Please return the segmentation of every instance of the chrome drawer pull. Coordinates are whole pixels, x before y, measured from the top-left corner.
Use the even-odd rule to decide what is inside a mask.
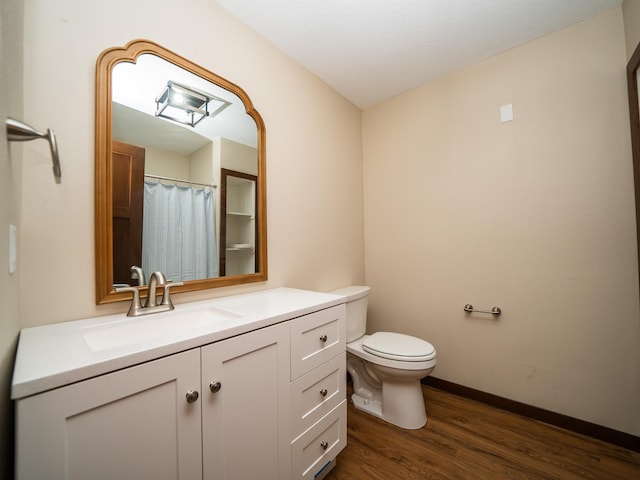
[[[324,441],[322,441],[320,445],[321,446],[323,450],[327,450],[328,446],[329,446],[328,442]]]
[[[319,338],[322,342],[326,342],[328,338],[326,334],[319,337]]]
[[[328,393],[327,389],[322,389],[321,388],[320,393],[322,397],[326,397],[327,393]]]
[[[211,382],[209,386],[210,388],[211,393],[216,393],[220,391],[221,389],[221,383],[218,381],[214,381],[216,382]]]

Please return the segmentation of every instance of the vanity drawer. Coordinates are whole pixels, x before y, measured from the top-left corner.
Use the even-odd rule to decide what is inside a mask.
[[[346,398],[346,353],[342,353],[332,359],[328,362],[301,377],[291,384],[292,428],[293,439],[304,432],[328,413]]]
[[[292,478],[312,479],[346,446],[347,438],[346,428],[347,414],[346,398],[319,422],[292,442]]]
[[[335,356],[346,351],[346,339],[345,306],[343,304],[300,317],[291,322],[291,380],[294,380],[331,359]]]

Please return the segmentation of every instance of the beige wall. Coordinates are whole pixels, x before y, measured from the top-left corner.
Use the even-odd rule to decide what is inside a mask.
[[[238,171],[253,175],[258,175],[258,163],[256,160],[258,154],[257,149],[225,138],[220,138],[220,163],[222,168]]]
[[[209,142],[189,156],[189,180],[199,183],[218,185],[216,180],[215,182],[214,166],[213,142]]]
[[[22,155],[22,146],[18,143],[7,144],[6,136],[2,134],[0,138],[0,478],[11,478],[13,447],[13,411],[9,393],[11,376],[19,327],[19,285],[20,271],[10,274],[8,265],[9,251],[9,224],[17,227],[19,236],[21,232],[20,217],[20,189],[23,161],[30,161],[29,157]],[[3,132],[5,120],[7,116],[22,120],[22,70],[23,66],[22,49],[23,0],[3,0],[0,4],[0,57],[2,64],[0,71],[0,117]]]
[[[627,60],[629,60],[640,42],[640,0],[624,0],[622,7],[624,22],[626,45]]]
[[[364,282],[363,237],[363,209],[360,111],[304,69],[236,20],[210,0],[191,0],[181,3],[179,8],[193,12],[206,21],[173,28],[167,16],[176,11],[176,3],[165,0],[153,2],[118,0],[106,2],[80,2],[76,0],[25,0],[25,44],[29,61],[25,63],[25,110],[35,126],[54,128],[58,136],[63,172],[63,184],[53,185],[46,145],[28,145],[29,155],[43,160],[33,162],[25,169],[22,250],[23,255],[22,286],[34,295],[25,295],[21,307],[22,326],[39,325],[116,312],[125,312],[128,306],[120,304],[95,307],[94,282],[94,235],[93,231],[94,171],[94,71],[96,58],[106,47],[121,46],[135,38],[148,38],[188,58],[245,89],[266,123],[269,282],[175,296],[177,302],[285,285],[326,291],[355,281]]]
[[[145,174],[188,180],[190,179],[190,158],[175,152],[153,147],[145,147]]]
[[[423,337],[436,345],[439,362],[433,376],[636,435],[640,434],[640,326],[632,172],[625,76],[625,48],[621,9],[616,10],[538,40],[410,92],[364,112],[365,260],[367,283],[373,288],[370,300],[370,330],[391,329]],[[466,302],[478,308],[502,307],[501,318],[462,312]],[[499,107],[512,102],[515,121],[500,124]]]

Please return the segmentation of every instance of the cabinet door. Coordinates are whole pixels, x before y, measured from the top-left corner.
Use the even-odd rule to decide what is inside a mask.
[[[188,404],[186,396],[188,390],[199,390],[199,348],[64,387],[18,401],[16,406],[17,428],[16,479],[144,479],[198,479],[202,478],[201,461],[201,415],[200,400]]]
[[[279,324],[226,340],[202,348],[202,359],[203,477],[208,480],[243,480],[247,479],[276,480],[290,479],[289,416],[289,342],[288,325]]]

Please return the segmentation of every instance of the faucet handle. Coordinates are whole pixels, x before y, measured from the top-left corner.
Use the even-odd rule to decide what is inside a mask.
[[[143,271],[141,267],[134,265],[133,264],[130,268],[131,276],[132,279],[137,279],[138,281],[138,285],[141,286],[146,284]]]
[[[161,303],[161,305],[169,305],[173,310],[173,305],[170,298],[170,288],[176,286],[180,286],[184,284],[183,282],[175,282],[169,281],[164,285],[163,286],[163,297]]]
[[[139,289],[133,286],[129,286],[127,287],[116,287],[115,290],[117,292],[124,292],[129,291],[133,293],[132,302],[128,312],[126,316],[135,316],[136,312],[142,309],[140,298],[140,294]]]

